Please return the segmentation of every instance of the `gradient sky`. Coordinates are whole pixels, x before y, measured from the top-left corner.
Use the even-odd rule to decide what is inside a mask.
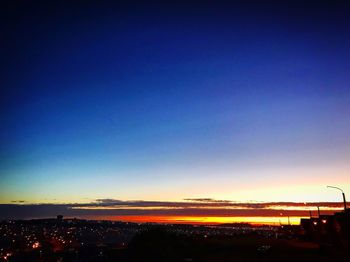
[[[5,8],[1,8],[2,24],[1,63],[2,67],[0,149],[0,203],[4,204],[22,200],[28,203],[86,203],[102,198],[133,200],[177,201],[187,198],[211,198],[238,201],[341,201],[340,193],[325,186],[329,184],[342,187],[350,195],[350,29],[349,5],[335,1],[238,1],[233,4],[215,1],[209,2],[179,1],[175,4],[154,2],[143,4],[132,1],[122,1],[117,4],[90,4],[44,5],[8,1]]]

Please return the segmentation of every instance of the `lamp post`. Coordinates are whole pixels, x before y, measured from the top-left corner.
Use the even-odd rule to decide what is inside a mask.
[[[341,191],[342,193],[344,208],[344,212],[345,212],[347,208],[345,194],[341,188],[333,186],[327,186],[327,188],[333,188]]]

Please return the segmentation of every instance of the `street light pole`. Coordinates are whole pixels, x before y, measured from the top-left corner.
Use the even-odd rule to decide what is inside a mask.
[[[333,188],[341,191],[342,193],[343,199],[344,209],[344,213],[346,211],[347,207],[346,201],[345,194],[341,188],[333,186],[327,186],[327,188]]]

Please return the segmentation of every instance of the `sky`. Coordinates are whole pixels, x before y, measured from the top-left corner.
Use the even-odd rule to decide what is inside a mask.
[[[340,187],[350,194],[350,57],[349,4],[336,1],[288,1],[178,1],[172,2],[142,1],[126,1],[95,3],[31,3],[16,1],[6,2],[1,10],[2,24],[1,63],[2,67],[0,149],[0,202],[4,207],[20,205],[45,204],[97,204],[98,200],[182,202],[186,199],[212,199],[246,203],[259,202],[341,202],[340,191],[325,188],[328,184]]]

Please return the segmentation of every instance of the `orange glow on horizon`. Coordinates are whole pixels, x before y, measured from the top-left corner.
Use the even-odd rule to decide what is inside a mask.
[[[215,206],[211,205],[207,206],[203,205],[171,206],[131,206],[123,205],[101,206],[76,206],[70,207],[71,209],[84,210],[136,210],[134,209],[141,210],[170,210],[193,209],[197,209],[220,210],[224,209],[229,210],[256,210],[256,207],[249,207],[242,205],[237,205],[235,206],[222,204]],[[260,210],[271,210],[294,211],[317,211],[318,207],[323,211],[330,211],[335,212],[343,210],[343,206],[335,207],[336,206],[314,206],[310,205],[306,206],[286,205],[267,205]]]
[[[237,223],[248,223],[254,225],[275,225],[286,224],[299,225],[300,223],[300,219],[305,217],[295,216],[291,216],[288,222],[288,217],[268,217],[252,216],[248,217],[236,216],[225,217],[211,216],[95,216],[90,219],[103,220],[108,220],[128,222],[141,223],[159,223],[182,224],[214,224]]]

